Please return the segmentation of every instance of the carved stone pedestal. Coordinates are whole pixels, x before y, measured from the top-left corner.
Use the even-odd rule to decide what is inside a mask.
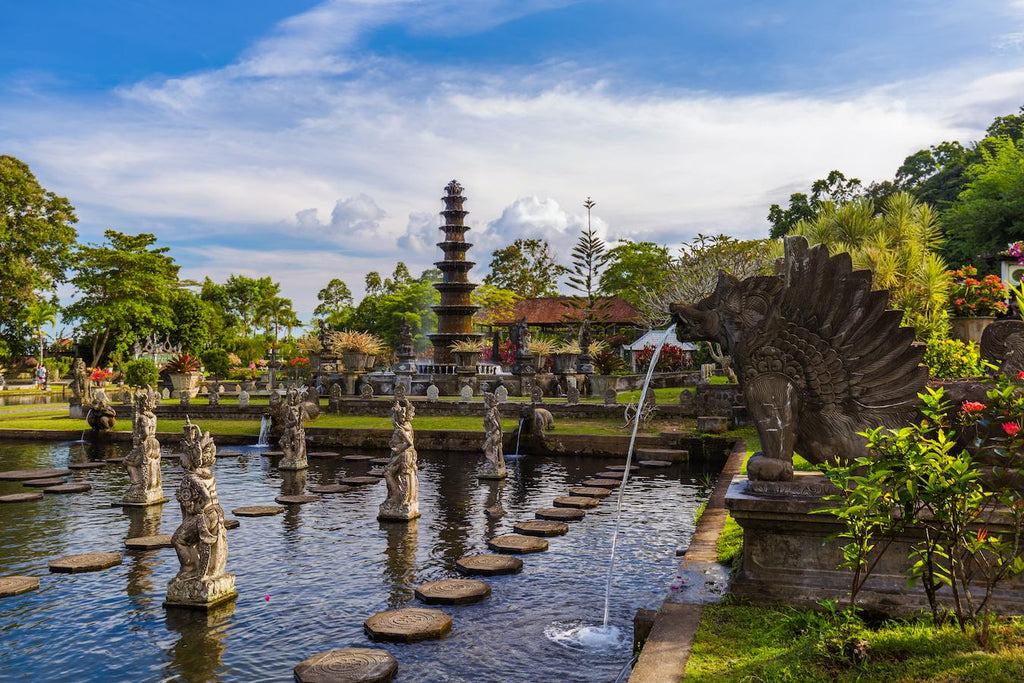
[[[746,477],[737,477],[728,490],[725,505],[743,530],[742,566],[731,582],[730,592],[758,603],[781,603],[809,607],[824,599],[848,602],[852,573],[839,567],[844,539],[828,539],[844,527],[831,515],[811,512],[832,503],[821,499],[834,489],[821,474],[796,471],[794,480],[782,482],[749,482]],[[911,530],[897,537],[885,551],[858,597],[860,606],[892,615],[912,614],[928,607],[926,595],[920,585],[908,587],[905,570],[912,564],[908,557],[911,545],[920,540],[920,532]],[[993,597],[995,611],[1005,614],[1024,614],[1024,578],[1002,583]],[[950,589],[943,586],[939,594],[949,601]],[[996,525],[989,525],[989,533],[1003,531]]]
[[[167,597],[163,604],[164,607],[177,607],[200,610],[207,610],[237,598],[234,574],[224,574],[216,578],[201,577],[181,580],[177,576],[168,584]]]

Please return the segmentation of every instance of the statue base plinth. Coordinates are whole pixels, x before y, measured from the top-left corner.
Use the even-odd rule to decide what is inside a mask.
[[[390,509],[386,510],[382,507],[377,517],[378,521],[410,521],[421,516],[418,508],[410,508]]]
[[[163,504],[169,500],[167,497],[162,496],[158,498],[144,499],[132,499],[124,498],[116,504],[120,506],[131,507],[144,507]]]
[[[163,604],[163,608],[182,608],[196,610],[208,610],[217,606],[233,600],[238,596],[235,587],[235,576],[231,574],[224,574],[216,579],[188,579],[182,580],[172,579],[168,586],[167,597]]]
[[[281,460],[276,469],[283,470],[290,470],[294,471],[308,469],[308,462],[305,458],[301,460],[291,461]]]
[[[823,475],[811,472],[796,472],[793,481],[750,481],[745,477],[736,477],[728,490],[725,502],[730,513],[743,530],[742,565],[730,583],[730,592],[760,604],[780,603],[814,608],[820,600],[834,600],[842,604],[848,603],[852,574],[838,567],[843,560],[842,546],[846,540],[833,537],[846,527],[833,516],[813,511],[835,504],[822,498],[835,489]],[[891,615],[909,615],[928,609],[927,597],[920,584],[908,588],[906,571],[913,563],[908,558],[912,545],[923,539],[920,529],[909,529],[893,538],[858,595],[859,606]],[[993,610],[1003,614],[1024,614],[1024,577],[1000,583],[993,596]],[[990,533],[1008,533],[1009,525],[991,522],[987,526]],[[940,601],[948,607],[952,604],[949,586],[939,590]],[[985,590],[979,585],[977,589],[979,595]]]
[[[493,467],[484,467],[476,474],[477,479],[486,480],[499,480],[507,478],[507,469],[504,467],[497,468]]]

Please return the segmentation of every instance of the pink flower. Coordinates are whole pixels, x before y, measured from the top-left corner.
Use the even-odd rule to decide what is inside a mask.
[[[979,412],[985,409],[987,407],[985,405],[979,402],[971,401],[964,401],[961,407],[962,411],[966,413],[974,413]]]
[[[1024,371],[1020,371],[1017,375],[1017,380],[1019,380],[1024,381]]]
[[[1002,428],[1005,433],[1010,437],[1014,437],[1021,429],[1020,425],[1016,422],[1007,422],[1002,424]]]

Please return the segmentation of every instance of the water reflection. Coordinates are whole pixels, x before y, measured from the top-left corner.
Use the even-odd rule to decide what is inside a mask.
[[[386,560],[384,570],[385,586],[388,591],[388,608],[396,608],[409,601],[412,597],[411,586],[416,578],[416,558],[418,543],[418,519],[405,522],[381,521],[380,528],[385,532],[387,541],[386,552]]]
[[[450,565],[472,549],[470,534],[473,524],[471,512],[475,502],[473,497],[465,495],[466,491],[471,489],[477,485],[474,462],[456,462],[454,457],[439,467],[433,466],[430,473],[436,475],[436,500],[428,502],[421,499],[420,504],[422,508],[426,504],[435,506],[435,512],[438,541],[433,551],[434,556]]]
[[[300,495],[305,493],[307,482],[307,470],[281,470],[277,473],[281,476],[281,495]],[[301,523],[301,511],[302,505],[285,505],[283,517],[282,528],[289,533],[287,537],[292,545],[297,545],[300,539],[298,534],[294,533],[299,530]]]
[[[499,480],[489,480],[480,482],[486,486],[486,497],[484,507],[486,522],[485,526],[486,530],[486,536],[489,538],[497,534],[497,530],[499,526],[501,518],[505,516],[506,512],[502,504],[505,486],[505,479]]]
[[[166,610],[166,623],[169,630],[178,634],[178,638],[168,651],[168,662],[165,668],[165,676],[170,679],[190,681],[207,681],[219,679],[224,667],[222,659],[226,648],[225,637],[235,606],[234,601],[207,611],[173,608]]]

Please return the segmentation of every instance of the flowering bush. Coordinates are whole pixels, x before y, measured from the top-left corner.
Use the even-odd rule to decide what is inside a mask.
[[[965,343],[957,340],[932,338],[927,341],[926,349],[923,359],[924,364],[928,367],[930,377],[937,379],[955,379],[977,377],[985,374],[985,364],[982,360],[978,346],[972,342]]]
[[[661,350],[655,370],[659,372],[669,372],[687,369],[691,366],[690,357],[684,354],[678,346],[665,345]],[[654,345],[648,345],[636,353],[635,360],[638,370],[646,372],[654,352]]]
[[[295,357],[288,361],[289,365],[293,367],[302,366],[309,366],[309,357]]]
[[[228,358],[229,362],[232,367],[239,367],[243,364],[240,358],[237,354],[232,352],[233,353],[228,353]]]
[[[487,345],[484,349],[481,357],[483,361],[488,362],[497,363],[504,366],[511,366],[515,364],[515,345],[510,341],[507,340],[499,345],[499,352],[500,358],[496,360],[493,357],[491,345]]]
[[[1008,244],[1006,250],[1000,253],[1001,256],[1005,256],[1016,259],[1020,264],[1024,264],[1024,242],[1020,241]]]
[[[1008,309],[1007,298],[1010,292],[997,275],[989,275],[979,280],[977,269],[969,264],[954,271],[949,271],[953,281],[950,298],[954,316],[989,316],[1005,313]]]
[[[95,383],[100,383],[105,382],[113,378],[115,374],[112,370],[108,370],[100,368],[94,368],[91,370],[90,379]]]

